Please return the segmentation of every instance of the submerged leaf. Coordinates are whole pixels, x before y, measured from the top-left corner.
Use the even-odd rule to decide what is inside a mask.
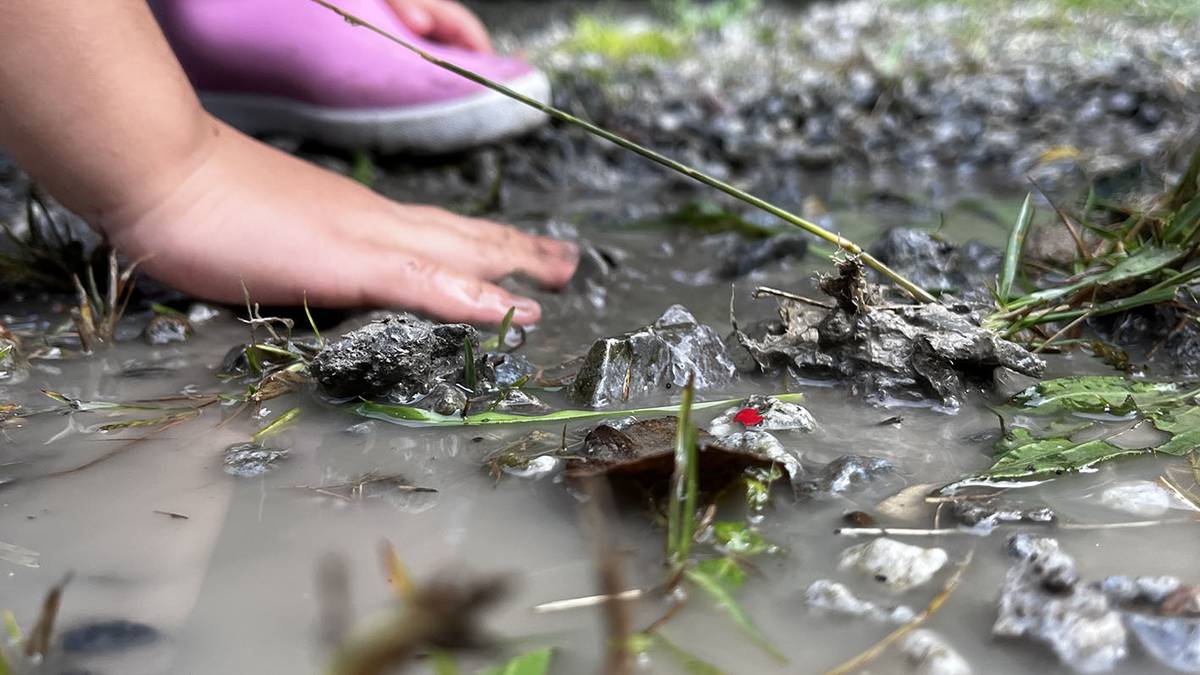
[[[483,671],[480,675],[544,675],[548,672],[553,650],[549,648],[542,648],[515,657],[503,665]]]

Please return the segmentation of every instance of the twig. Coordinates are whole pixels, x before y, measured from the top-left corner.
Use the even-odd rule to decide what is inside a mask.
[[[755,289],[752,294],[753,298],[758,299],[767,296],[772,296],[794,301],[824,309],[830,310],[834,309],[834,305],[789,292],[769,287],[764,287],[760,286]]]
[[[532,608],[533,612],[541,614],[592,607],[614,601],[624,601],[640,599],[646,595],[647,591],[635,588],[623,591],[616,594],[599,594],[548,602],[537,605]]]
[[[339,15],[351,25],[360,26],[413,52],[428,62],[538,110],[549,116],[582,129],[621,147],[762,210],[860,257],[865,263],[886,276],[922,303],[936,302],[933,296],[849,240],[820,226],[722,181],[620,136],[450,62],[441,59],[415,45],[356,16],[325,0],[310,0]]]
[[[1170,519],[1135,521],[1112,523],[1061,523],[1057,525],[1057,529],[1070,530],[1098,530],[1123,529],[1153,527],[1165,525],[1185,524],[1200,522],[1195,518],[1176,518]]]
[[[899,627],[863,652],[831,670],[827,671],[826,675],[845,675],[863,668],[879,656],[898,640],[922,625],[942,607],[959,584],[974,555],[974,549],[971,549],[959,564],[942,589],[919,614],[909,622]]]
[[[955,528],[934,528],[930,529],[916,528],[849,527],[835,529],[833,534],[845,536],[927,536],[960,535],[986,536],[986,532]]]
[[[1176,497],[1182,502],[1188,504],[1193,511],[1200,511],[1200,499],[1183,489],[1165,474],[1159,477],[1158,482],[1175,494]]]

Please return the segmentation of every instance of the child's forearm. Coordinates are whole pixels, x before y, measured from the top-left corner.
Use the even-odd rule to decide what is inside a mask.
[[[208,139],[218,128],[205,113],[160,31],[145,0],[0,0],[0,145],[54,195],[95,225],[126,209],[143,210],[202,161]]]

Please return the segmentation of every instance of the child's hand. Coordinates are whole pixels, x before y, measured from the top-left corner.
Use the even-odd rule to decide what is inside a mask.
[[[178,185],[152,201],[155,205],[141,213],[115,211],[100,223],[119,251],[133,259],[146,257],[142,270],[188,294],[215,301],[242,302],[242,281],[256,302],[298,305],[305,294],[314,306],[355,305],[398,306],[420,310],[446,320],[498,322],[510,307],[516,307],[515,320],[531,324],[541,316],[538,304],[486,281],[519,271],[550,287],[562,286],[573,275],[578,253],[572,244],[524,234],[507,226],[459,216],[434,207],[396,204],[353,182],[261,144],[214,120],[215,134],[196,162],[196,168]]]
[[[452,0],[389,0],[396,13],[408,28],[418,35],[439,42],[477,52],[492,53],[492,48],[488,34],[482,22],[467,8]]]

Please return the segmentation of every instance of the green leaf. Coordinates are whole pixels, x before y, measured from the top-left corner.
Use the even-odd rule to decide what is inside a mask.
[[[1157,429],[1172,435],[1168,441],[1154,448],[1155,452],[1163,454],[1178,456],[1184,456],[1200,448],[1200,407],[1189,407],[1179,411],[1166,412],[1152,417],[1152,422]]]
[[[656,637],[655,643],[669,655],[690,675],[725,675],[724,671],[687,651],[665,637],[660,631]]]
[[[1011,401],[1021,407],[1021,413],[1045,415],[1067,412],[1079,412],[1125,414],[1135,408],[1146,409],[1179,399],[1182,392],[1176,384],[1136,381],[1117,376],[1082,376],[1046,380],[1019,393]]]
[[[457,661],[452,653],[440,649],[430,650],[429,657],[435,675],[459,675],[460,671]]]
[[[981,477],[992,479],[1030,479],[1080,470],[1101,462],[1128,455],[1145,453],[1149,448],[1139,449],[1121,448],[1102,438],[1078,442],[1063,437],[1037,438],[1028,429],[1015,428],[1010,431],[1010,435],[997,443],[998,455],[995,462]]]
[[[3,620],[5,631],[12,642],[17,642],[21,640],[23,636],[18,622],[14,614],[8,610],[3,611]]]
[[[1,644],[0,647],[0,675],[13,675],[13,672],[8,660],[7,655]]]
[[[375,166],[371,156],[370,152],[362,149],[355,151],[350,176],[356,181],[369,188],[373,186],[376,180],[377,175]]]
[[[497,335],[488,339],[481,344],[480,348],[485,351],[505,351],[505,342],[513,320],[515,312],[515,306],[508,309],[499,326]]]
[[[746,573],[735,560],[729,557],[707,559],[697,563],[697,569],[721,584],[731,593],[737,590],[745,583]]]
[[[723,579],[714,576],[700,567],[693,567],[685,571],[685,577],[708,594],[720,608],[724,610],[748,638],[778,661],[783,662],[788,660],[768,640],[733,596],[732,592],[726,587]]]
[[[396,423],[418,426],[454,426],[497,425],[556,422],[583,419],[610,418],[625,416],[641,416],[657,414],[678,414],[679,405],[670,405],[622,410],[589,410],[567,409],[539,415],[523,415],[490,411],[471,415],[466,417],[442,415],[410,406],[368,402],[362,402],[352,407],[351,411],[360,416]],[[729,406],[740,402],[744,399],[726,399],[695,404],[691,407],[693,411]],[[799,402],[804,396],[795,392],[773,395],[777,399],[789,402]]]
[[[467,389],[473,394],[477,392],[478,386],[474,349],[471,337],[467,335],[463,341],[464,365],[464,376]]]
[[[740,521],[718,521],[713,524],[713,534],[719,546],[730,553],[741,556],[752,556],[775,551],[776,547],[768,542],[747,523]]]
[[[694,382],[690,377],[683,391],[677,423],[674,456],[674,468],[672,482],[672,495],[668,513],[667,551],[670,562],[678,564],[686,560],[695,532],[695,513],[698,490],[698,461],[697,432],[691,421],[691,414],[694,397]]]
[[[1023,202],[1019,216],[1010,233],[1007,243],[997,288],[997,293],[1002,303],[1006,303],[1012,296],[1012,290],[1020,265],[1020,260],[1025,240],[1034,216],[1033,195],[1029,193]]]
[[[292,422],[301,412],[301,407],[294,407],[281,414],[272,421],[252,435],[252,441],[258,442],[265,438],[277,433]]]
[[[501,666],[482,671],[480,675],[544,675],[548,672],[553,650],[549,648],[543,648],[520,655]]]

